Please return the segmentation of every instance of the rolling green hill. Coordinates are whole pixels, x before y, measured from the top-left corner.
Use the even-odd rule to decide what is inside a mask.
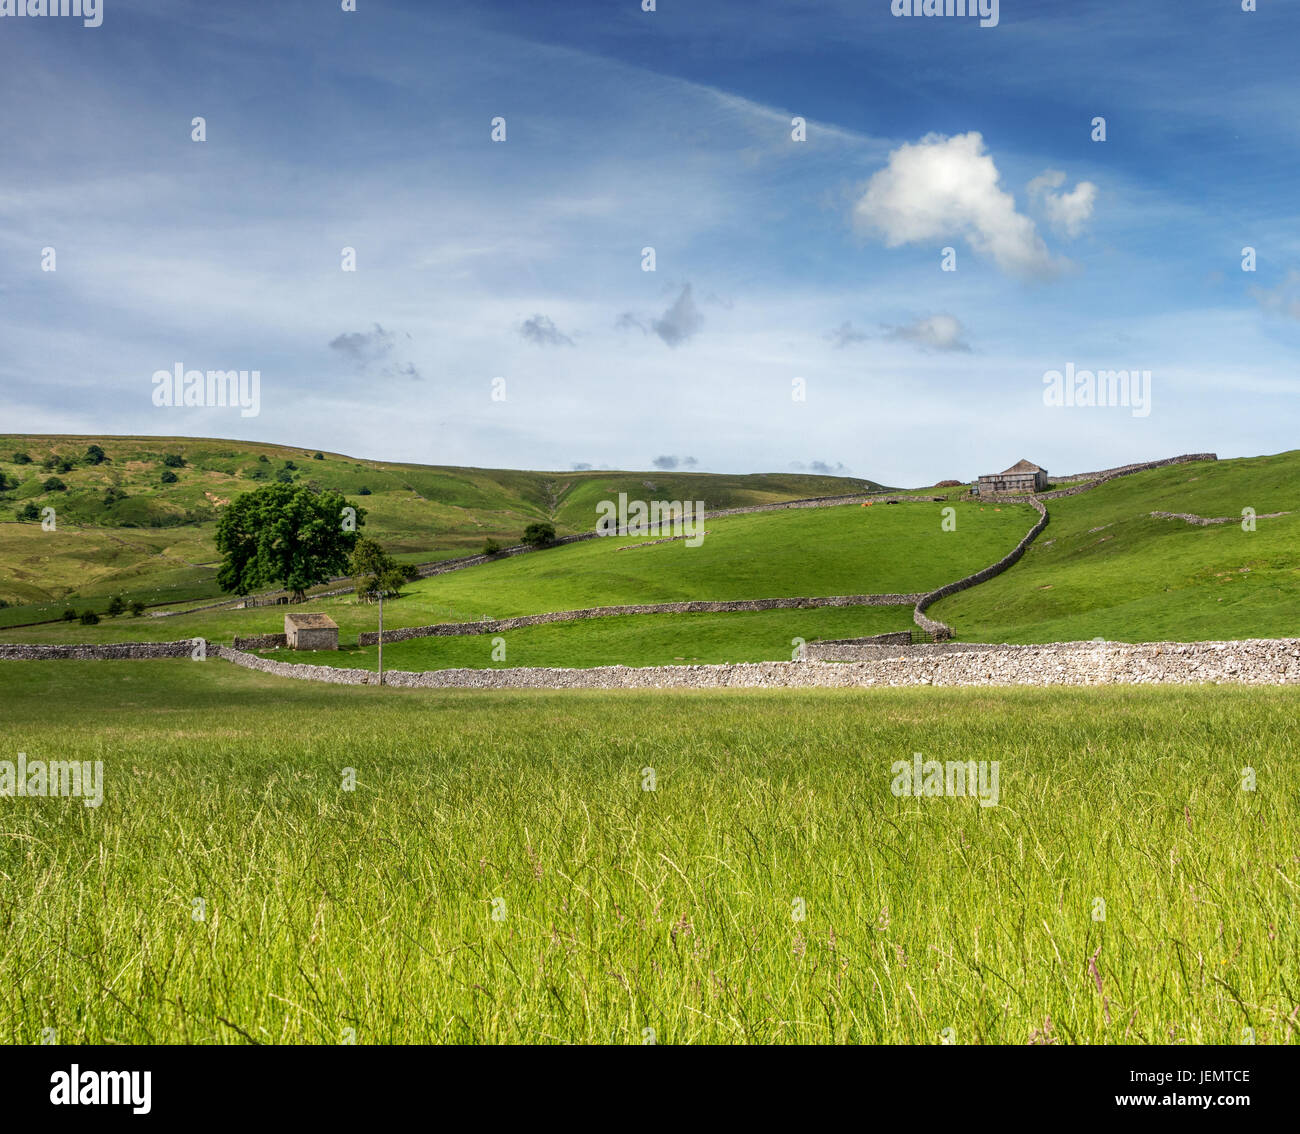
[[[393,465],[243,443],[145,439],[104,439],[108,462],[51,472],[40,466],[48,457],[84,453],[89,439],[7,439],[0,441],[0,453],[29,449],[32,465],[3,462],[11,502],[58,496],[59,531],[47,534],[35,523],[0,524],[0,596],[56,608],[66,603],[58,588],[79,587],[78,605],[113,592],[197,597],[213,591],[212,529],[223,502],[267,479],[266,468],[342,490],[371,513],[366,528],[407,559],[431,559],[478,550],[488,534],[507,542],[534,518],[551,518],[560,532],[591,529],[598,501],[618,496],[695,499],[720,508],[878,487],[834,478],[602,472],[553,474]],[[1300,636],[1300,450],[1273,456],[1177,465],[1133,474],[1048,504],[1052,521],[1019,563],[1001,576],[930,608],[965,641],[1024,642],[1102,638],[1133,641]],[[611,605],[924,591],[969,574],[1008,552],[1036,519],[1029,505],[964,499],[956,492],[956,530],[943,530],[941,502],[780,510],[712,518],[701,546],[615,536],[503,559],[415,582],[385,610],[388,628]],[[791,638],[846,637],[908,627],[908,607],[689,615],[656,614],[511,631],[507,664],[593,664],[788,658]],[[6,640],[46,642],[211,639],[280,631],[284,608],[197,611],[163,619],[119,617],[90,628],[69,622],[19,628],[40,606],[14,606],[0,612]],[[458,638],[394,644],[388,664],[411,668],[493,664],[487,638]],[[122,501],[103,501],[105,483],[187,519],[146,527],[113,526],[106,518]],[[340,624],[344,646],[375,625],[376,610],[348,596],[314,599],[302,609],[326,611]],[[174,484],[161,485],[162,459],[170,451],[184,456]],[[1202,527],[1152,512],[1234,518],[1230,523]],[[30,496],[31,482],[56,475],[69,487]],[[330,663],[373,666],[368,652],[345,650]],[[1256,511],[1255,531],[1243,531],[1239,518],[1246,507]]]
[[[1071,497],[1047,502],[1052,522],[1016,566],[1000,577],[935,604],[928,613],[952,626],[960,639],[1020,643],[1103,638],[1121,641],[1183,640],[1300,636],[1300,450],[1277,455],[1179,465],[1133,474]],[[1247,506],[1257,511],[1256,531],[1243,531],[1240,522],[1197,527],[1179,519],[1153,518],[1151,512],[1187,513],[1204,517],[1239,517]],[[1262,518],[1268,512],[1291,512],[1283,517]]]
[[[597,502],[627,492],[630,498],[703,499],[710,510],[879,489],[868,480],[791,474],[728,475],[616,472],[555,473],[440,467],[362,460],[340,454],[243,441],[182,438],[0,435],[0,598],[11,606],[0,610],[0,627],[55,617],[72,598],[76,607],[103,610],[111,593],[153,605],[219,596],[213,535],[220,511],[233,497],[281,477],[340,491],[366,511],[365,531],[402,560],[424,562],[477,552],[489,537],[510,545],[533,520],[550,519],[561,535],[594,528]],[[38,521],[18,522],[17,514],[28,506],[55,509],[57,533],[45,532]],[[101,463],[87,462],[89,446],[98,445],[106,456]],[[184,462],[170,469],[164,462],[170,454]]]

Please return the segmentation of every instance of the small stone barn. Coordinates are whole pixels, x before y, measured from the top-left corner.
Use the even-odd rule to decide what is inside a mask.
[[[1014,494],[1021,495],[1040,492],[1046,489],[1048,482],[1048,474],[1046,470],[1027,460],[1022,459],[1002,473],[981,475],[978,480],[978,494],[982,496],[1002,494]]]
[[[338,625],[326,615],[318,613],[296,613],[284,615],[284,624],[287,646],[292,649],[331,650],[338,650]]]

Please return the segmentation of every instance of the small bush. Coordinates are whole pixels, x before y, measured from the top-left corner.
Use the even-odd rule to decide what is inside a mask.
[[[87,609],[82,611],[78,617],[79,622],[83,625],[97,625],[100,621],[99,615],[91,609]]]
[[[176,483],[179,479],[176,473],[170,468],[165,468],[160,476],[161,483],[166,484]]]
[[[372,494],[370,489],[366,486],[362,486],[358,491],[358,495],[367,496]]]
[[[111,597],[107,607],[107,612],[110,616],[115,618],[127,609],[127,605],[124,599],[121,595],[115,595]]]
[[[316,452],[312,459],[315,460],[322,461],[325,459],[322,452]]]
[[[78,616],[74,608],[66,608],[63,612],[61,618],[64,621],[72,622],[77,620]]]
[[[264,454],[258,456],[258,463],[264,463],[269,464],[269,458]]]
[[[184,457],[180,454],[166,454],[163,458],[163,465],[169,468],[180,468],[185,466],[186,462]]]
[[[145,604],[141,601],[137,600],[133,600],[130,605],[130,609],[132,616],[137,617],[141,616],[145,610]]]
[[[17,518],[21,521],[34,521],[40,519],[40,511],[35,504],[29,501],[17,513]]]
[[[66,491],[66,484],[57,477],[50,477],[45,480],[42,486],[43,490],[47,492],[60,491]]]
[[[556,537],[555,529],[552,523],[544,521],[540,521],[529,524],[523,533],[522,542],[534,547],[543,547],[552,544]]]
[[[106,455],[104,450],[98,444],[93,444],[88,447],[84,460],[87,465],[98,465],[102,463],[106,460]]]
[[[32,464],[32,457],[26,452],[15,452],[12,459],[15,464],[22,465]]]
[[[494,556],[500,554],[502,549],[500,543],[494,539],[489,538],[485,542],[482,553],[487,556]]]

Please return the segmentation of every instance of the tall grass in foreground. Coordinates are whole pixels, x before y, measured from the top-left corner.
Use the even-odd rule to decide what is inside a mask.
[[[1073,1043],[1296,1043],[1300,1024],[1296,719],[1300,691],[1285,689],[920,690],[686,693],[442,693],[290,684],[231,667],[180,662],[4,663],[3,758],[104,760],[107,790],[98,810],[74,800],[0,798],[0,1041],[117,1043],[661,1042]],[[916,752],[938,760],[999,760],[1001,806],[982,809],[974,799],[894,797],[890,764]],[[1242,791],[1242,768],[1254,768],[1257,790]]]

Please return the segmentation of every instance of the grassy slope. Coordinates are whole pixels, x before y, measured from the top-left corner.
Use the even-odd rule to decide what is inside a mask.
[[[912,629],[912,607],[892,606],[733,613],[628,616],[530,627],[493,636],[433,637],[386,644],[383,651],[385,669],[414,671],[451,668],[500,668],[516,666],[582,667],[608,665],[654,665],[791,660],[796,638],[806,641],[861,636]],[[376,647],[353,647],[291,656],[282,651],[263,651],[263,657],[375,670],[378,662]],[[504,643],[504,657],[492,657],[497,642]]]
[[[333,687],[275,680],[218,662],[3,663],[7,757],[104,760],[106,797],[98,810],[74,800],[6,799],[0,850],[0,1043],[33,1043],[51,1026],[62,1043],[221,1042],[339,1042],[349,1027],[358,1042],[640,1042],[648,1026],[661,1042],[935,1042],[951,1027],[958,1043],[1025,1043],[1048,1025],[1054,1042],[1239,1044],[1248,1025],[1259,1043],[1293,1043],[1300,946],[1293,910],[1297,833],[1296,689],[909,690],[780,692],[495,694]],[[982,810],[973,800],[895,798],[889,765],[916,752],[941,760],[999,760],[1001,806]],[[1257,791],[1239,790],[1242,766],[1257,771]],[[356,791],[340,791],[343,768],[357,769]],[[656,769],[656,790],[642,791],[643,768]]]
[[[1273,456],[1177,466],[1132,475],[1079,495],[1048,502],[1052,522],[1016,567],[991,582],[938,603],[930,613],[952,625],[961,639],[990,641],[1035,642],[1104,638],[1115,640],[1181,640],[1300,636],[1300,450]],[[1150,518],[1152,510],[1210,516],[1238,516],[1247,505],[1258,512],[1293,511],[1292,515],[1257,521],[1257,531],[1244,533],[1239,523],[1201,527],[1175,520]]]
[[[402,598],[385,606],[388,628],[598,606],[703,599],[735,599],[905,591],[935,586],[979,568],[1011,548],[1036,518],[1027,506],[958,505],[958,530],[942,532],[939,504],[902,504],[867,508],[851,506],[758,513],[710,520],[702,546],[691,548],[681,541],[629,549],[624,536],[595,540],[516,557],[411,584]],[[69,622],[5,631],[6,641],[76,641],[172,640],[197,636],[228,641],[232,636],[282,631],[284,607],[266,607],[250,610],[201,612],[162,619],[121,617],[90,628]],[[340,624],[343,642],[353,641],[356,631],[374,629],[377,611],[348,597],[310,601],[297,609],[326,611]],[[592,625],[592,636],[605,631]]]
[[[556,473],[440,467],[361,460],[334,453],[317,462],[311,450],[253,442],[183,438],[113,438],[0,435],[0,473],[19,486],[4,493],[0,508],[0,597],[14,604],[49,604],[59,609],[70,591],[83,601],[76,604],[102,610],[110,593],[122,592],[150,603],[215,595],[215,521],[224,502],[267,481],[290,459],[298,466],[294,477],[340,491],[368,512],[365,530],[402,559],[425,561],[479,551],[487,537],[512,544],[529,522],[550,517],[562,534],[594,528],[597,502],[626,490],[632,498],[705,499],[711,509],[867,490],[875,483],[858,479],[786,474],[740,476],[666,473]],[[41,463],[50,453],[79,461],[93,441],[107,451],[108,462],[62,472],[43,470]],[[14,522],[15,512],[28,502],[56,508],[57,539],[37,524]],[[162,457],[179,452],[188,462],[173,485],[161,484]],[[31,620],[17,612],[0,611],[0,625]],[[66,491],[43,491],[43,482],[53,475],[66,484]],[[126,492],[126,498],[107,505],[103,495],[110,486]],[[12,457],[26,451],[34,463],[20,466]]]

